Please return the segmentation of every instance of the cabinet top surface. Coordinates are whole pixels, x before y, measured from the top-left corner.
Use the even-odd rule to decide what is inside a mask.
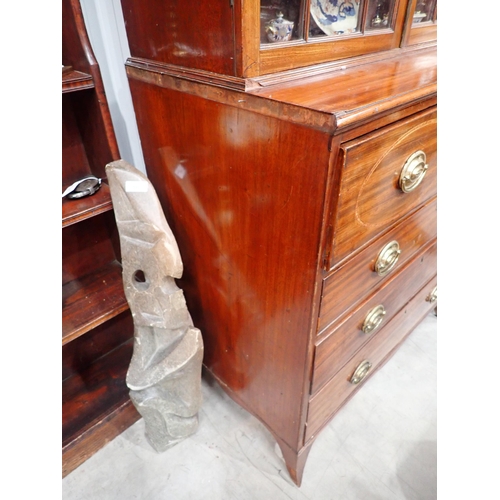
[[[127,71],[129,78],[162,87],[195,95],[231,106],[282,119],[335,134],[386,115],[397,109],[410,108],[414,105],[428,106],[434,103],[437,93],[437,52],[436,45],[425,49],[396,50],[377,59],[360,60],[358,64],[345,67],[341,64],[333,67],[318,67],[316,71],[308,69],[303,72],[292,71],[253,80],[247,80],[250,84],[247,90],[230,86],[231,80],[200,79],[195,73],[187,74],[145,61],[136,59],[127,61]]]
[[[335,117],[335,125],[339,126],[347,120],[369,113],[377,113],[386,108],[393,108],[435,94],[437,87],[437,52],[435,47],[424,50],[401,53],[391,58],[347,68],[340,66],[333,71],[295,80],[291,80],[273,84],[272,80],[262,81],[259,88],[250,91],[251,94]]]

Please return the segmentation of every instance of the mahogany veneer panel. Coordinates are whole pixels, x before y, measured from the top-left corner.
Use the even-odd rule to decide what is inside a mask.
[[[308,423],[305,437],[306,441],[312,439],[333,416],[363,385],[366,380],[389,359],[399,345],[421,321],[430,310],[436,307],[436,303],[430,303],[426,299],[436,285],[435,277],[384,327],[372,337],[338,373],[333,379],[311,398],[308,414]],[[350,384],[350,378],[360,363],[367,359],[372,363],[372,367],[368,375],[363,381],[356,385]]]

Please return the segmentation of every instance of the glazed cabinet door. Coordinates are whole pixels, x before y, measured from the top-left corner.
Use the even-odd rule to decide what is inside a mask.
[[[372,34],[378,31],[394,29],[397,0],[260,0],[260,41],[262,45],[280,43],[297,40],[308,40],[325,39],[330,36],[332,40],[346,39],[349,35]]]
[[[437,40],[437,0],[411,0],[408,5],[407,19],[405,23],[405,27],[402,45],[405,46],[428,42]]]
[[[402,31],[406,8],[406,0],[260,0],[260,26],[259,37],[260,47],[258,58],[260,63],[259,74],[265,74],[310,64],[356,56],[398,47]],[[255,67],[245,69],[255,73]],[[243,76],[254,76],[249,73]]]

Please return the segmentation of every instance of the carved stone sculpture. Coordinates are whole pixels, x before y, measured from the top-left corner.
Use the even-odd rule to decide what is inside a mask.
[[[203,353],[203,343],[200,330],[194,327],[182,292],[173,280],[182,276],[183,265],[176,241],[166,220],[154,188],[146,176],[122,159],[108,164],[106,168],[120,239],[125,294],[132,313],[134,325],[134,342],[133,353],[126,380],[132,402],[144,419],[147,439],[157,451],[164,451],[196,431],[198,426],[198,411],[201,405],[201,368]]]

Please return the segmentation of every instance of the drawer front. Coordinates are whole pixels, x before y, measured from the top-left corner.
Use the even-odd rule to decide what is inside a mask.
[[[327,328],[347,310],[357,304],[376,286],[400,270],[407,261],[427,243],[437,236],[437,204],[435,199],[409,218],[404,220],[343,265],[324,281],[318,328],[318,333],[322,333]]]
[[[373,372],[384,363],[404,339],[421,321],[430,310],[435,307],[437,303],[430,300],[430,295],[434,289],[437,281],[435,277],[426,284],[418,293],[385,327],[354,355],[351,359],[326,386],[310,399],[305,437],[305,442],[311,438],[327,423],[346,401],[360,389]],[[370,363],[371,367],[363,379],[356,384],[352,383],[351,380],[356,371],[366,360]],[[360,370],[360,378],[363,374],[363,370]]]
[[[424,112],[368,135],[344,144],[341,148],[343,152],[343,167],[334,233],[335,237],[330,260],[330,267],[369,241],[386,228],[436,195],[437,145],[437,111],[433,109]]]
[[[416,256],[404,267],[402,271],[386,282],[378,289],[340,324],[336,324],[321,339],[316,348],[311,393],[317,392],[354,354],[361,346],[365,344],[383,328],[396,314],[437,272],[437,247],[435,243]],[[367,330],[365,334],[363,327]]]

